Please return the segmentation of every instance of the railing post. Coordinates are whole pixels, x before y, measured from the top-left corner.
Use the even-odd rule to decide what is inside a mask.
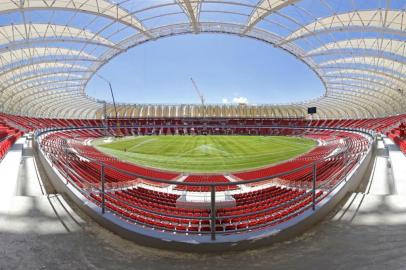
[[[102,199],[102,214],[106,213],[105,212],[105,176],[104,165],[105,164],[101,163],[101,191],[102,195],[101,193]]]
[[[344,153],[344,159],[343,157],[344,161],[344,180],[348,179],[347,178],[348,170],[347,165],[348,167],[348,155],[347,150],[349,149],[346,149]]]
[[[216,240],[216,217],[215,200],[215,187],[213,184],[211,187],[211,224],[211,240]]]
[[[313,170],[312,187],[312,210],[314,211],[316,207],[316,182],[317,174],[316,176],[317,171],[316,162],[314,162],[313,165]]]
[[[68,175],[69,167],[68,166],[64,164],[65,168],[64,166],[64,170],[66,181],[66,185],[70,184],[69,183],[68,177],[69,173]],[[68,162],[69,164],[69,161]]]

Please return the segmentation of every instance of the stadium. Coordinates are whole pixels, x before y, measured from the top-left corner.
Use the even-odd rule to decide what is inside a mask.
[[[249,269],[403,269],[405,260],[406,166],[406,7],[405,1],[319,0],[154,0],[149,1],[127,0],[8,0],[0,2],[0,227],[0,269],[188,269],[193,267],[223,269],[242,267]],[[300,85],[289,93],[277,92],[286,102],[268,100],[270,88],[264,70],[238,58],[253,56],[276,69],[288,68],[282,79]],[[207,39],[230,66],[226,68],[210,56],[210,46],[206,44],[199,49],[188,44],[194,55],[177,45],[168,54],[184,53],[183,59],[163,58],[165,42],[199,40],[201,36],[220,36],[225,39]],[[164,85],[154,104],[145,100],[151,89],[136,82],[127,82],[128,78],[140,81],[142,77],[133,70],[147,73],[147,64],[155,61],[159,64],[145,82]],[[223,83],[231,78],[238,84],[251,84],[254,102],[242,97],[224,98],[229,90]],[[323,92],[309,97],[304,95],[316,87],[302,78],[307,71]],[[227,60],[227,53],[240,39],[244,54]],[[139,89],[134,102],[127,102],[125,87]],[[194,74],[179,74],[183,61],[190,61]],[[179,76],[185,77],[192,93],[182,92]],[[229,70],[245,67],[254,73],[233,75]],[[143,58],[130,59],[130,53],[143,51]],[[200,82],[217,84],[211,91]],[[198,67],[206,59],[216,64]],[[273,55],[271,64],[261,50]],[[278,59],[271,50],[288,58]],[[150,46],[157,49],[151,53],[145,53]]]

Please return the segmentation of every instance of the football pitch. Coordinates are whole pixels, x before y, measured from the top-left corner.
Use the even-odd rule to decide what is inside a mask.
[[[253,169],[281,162],[295,157],[311,150],[316,144],[314,140],[297,137],[275,136],[137,136],[130,137],[107,139],[105,138],[94,140],[93,145],[100,151],[123,160],[149,167],[178,172],[223,173]]]

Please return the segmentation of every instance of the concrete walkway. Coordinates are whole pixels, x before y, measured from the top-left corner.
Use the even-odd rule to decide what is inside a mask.
[[[388,162],[390,154],[381,140],[378,145],[378,155],[372,167],[372,174],[366,178],[365,184],[354,194],[350,194],[347,202],[323,222],[310,231],[298,238],[265,248],[249,251],[218,254],[194,254],[164,251],[140,246],[119,237],[100,227],[74,207],[69,206],[60,195],[52,194],[42,175],[40,166],[36,166],[30,152],[30,144],[26,144],[20,168],[16,195],[8,198],[8,204],[0,208],[0,269],[166,269],[299,269],[406,269],[406,196],[402,187],[392,175],[392,163]],[[5,181],[1,174],[1,182]]]
[[[386,149],[388,149],[388,155],[392,170],[391,169],[396,185],[396,189],[397,194],[399,194],[406,195],[406,157],[404,153],[402,153],[398,146],[390,139],[389,138],[385,138],[383,139]]]
[[[20,137],[16,142],[10,149],[0,164],[0,199],[7,198],[16,194],[17,176],[18,178],[19,168],[20,162],[21,162],[23,147],[26,142],[26,137]],[[1,200],[0,203],[4,203]]]

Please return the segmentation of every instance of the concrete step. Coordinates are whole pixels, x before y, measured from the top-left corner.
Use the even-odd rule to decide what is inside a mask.
[[[56,195],[52,194],[47,196],[28,197],[26,196],[17,196],[0,199],[0,231],[2,232],[24,234],[24,233],[47,234],[53,234],[68,233],[80,230],[84,224],[84,220],[77,215],[68,204],[61,195]]]
[[[406,156],[401,152],[399,148],[393,141],[388,138],[384,138],[384,143],[386,147],[388,150],[389,159],[391,164],[391,171],[393,175],[393,178],[395,183],[397,194],[405,194],[406,196]]]
[[[376,157],[371,168],[371,172],[370,176],[365,193],[371,194],[382,195],[386,195],[397,194],[397,191],[394,178],[392,172],[391,163],[389,159],[389,152],[382,140],[379,140],[377,146]]]
[[[342,208],[336,213],[332,219],[334,221],[348,222],[355,225],[397,225],[406,224],[406,195],[379,195],[373,194],[353,193]]]
[[[22,155],[23,148],[26,141],[26,137],[20,137],[16,142],[10,149],[4,158],[0,163],[0,182],[1,186],[0,191],[0,197],[8,197],[16,195],[17,185],[17,181]]]

